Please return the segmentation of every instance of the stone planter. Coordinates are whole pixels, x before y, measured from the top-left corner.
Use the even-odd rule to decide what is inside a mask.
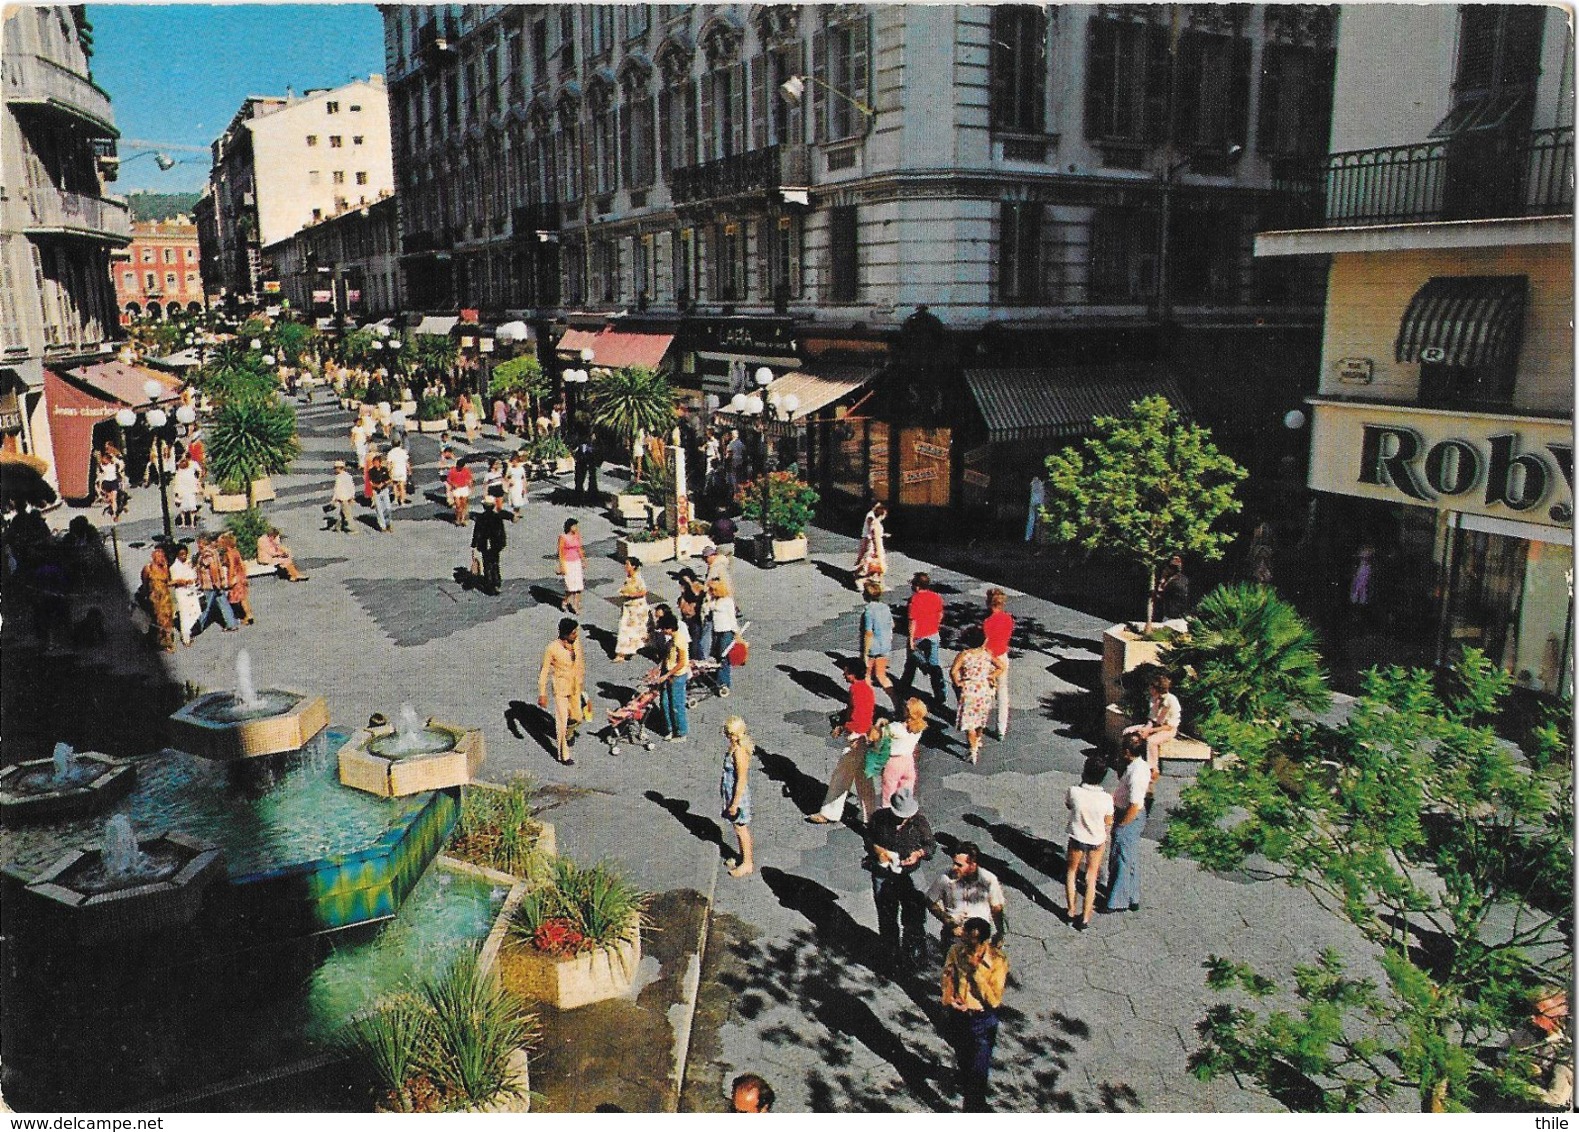
[[[1159,753],[1160,770],[1166,774],[1179,765],[1217,765],[1218,760],[1212,748],[1202,741],[1181,732],[1163,745]],[[1111,747],[1116,750],[1121,743],[1124,730],[1143,721],[1127,715],[1118,703],[1109,703],[1104,711],[1104,736]]]
[[[684,534],[679,537],[679,559],[686,559],[700,555],[704,547],[710,544],[711,540],[708,535],[700,535]]]
[[[654,542],[633,542],[624,538],[618,538],[616,545],[616,554],[621,558],[633,558],[645,565],[651,565],[670,560],[674,557],[674,541],[671,536]]]
[[[478,1107],[462,1109],[466,1112],[502,1114],[519,1114],[530,1112],[530,1087],[528,1051],[524,1048],[518,1048],[509,1055],[506,1073],[507,1081],[516,1088],[514,1095],[507,1095]]]
[[[562,457],[556,457],[554,461],[554,474],[558,475],[571,473],[574,469],[574,459],[570,456],[564,456]]]
[[[809,557],[809,548],[807,536],[803,535],[797,538],[789,539],[774,539],[772,543],[774,560],[778,563],[805,560]]]
[[[250,482],[250,495],[253,504],[269,501],[276,499],[276,492],[269,477],[261,477]]]
[[[448,421],[443,419],[437,420],[417,420],[416,425],[417,431],[421,433],[440,433],[444,431],[448,428]]]
[[[623,521],[628,522],[636,521],[642,522],[647,519],[649,498],[644,494],[619,493],[611,497],[612,501],[611,506]]]
[[[249,499],[246,493],[231,493],[216,491],[211,498],[212,509],[216,513],[233,513],[246,511],[249,506]]]
[[[414,417],[417,412],[418,406],[416,400],[404,400],[400,403],[399,410],[405,414],[408,419]]]
[[[447,750],[403,755],[380,753],[373,741],[393,737],[394,729],[361,730],[355,739],[340,750],[338,757],[338,775],[342,785],[384,797],[398,797],[467,784],[479,772],[486,756],[482,731],[429,719],[426,725],[427,730],[447,733],[453,740]]]
[[[507,945],[501,956],[507,986],[531,1000],[549,1004],[564,1010],[623,996],[629,992],[641,958],[640,931],[634,930],[624,942],[611,949],[562,958],[542,954],[528,944],[516,942]]]
[[[1122,681],[1124,674],[1144,664],[1156,664],[1164,646],[1163,642],[1142,640],[1129,624],[1119,624],[1111,627],[1103,632],[1102,692],[1106,702],[1111,704],[1122,700],[1125,692]],[[1183,634],[1187,629],[1187,623],[1180,619],[1156,623]]]

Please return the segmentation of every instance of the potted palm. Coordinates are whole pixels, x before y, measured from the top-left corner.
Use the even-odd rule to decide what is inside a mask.
[[[223,401],[208,428],[207,472],[220,489],[213,501],[215,511],[243,511],[260,500],[275,498],[268,476],[285,473],[300,450],[294,407],[271,394],[266,396],[239,396]]]
[[[454,340],[445,335],[417,334],[408,338],[411,361],[419,371],[430,377],[439,378],[447,377],[453,369],[457,356],[457,348]]]
[[[814,489],[789,472],[773,472],[742,485],[738,496],[744,518],[760,523],[771,541],[770,553],[772,562],[784,562],[808,559],[809,553],[806,532],[820,497]]]
[[[641,464],[638,447],[643,436],[666,436],[675,424],[675,393],[665,375],[646,367],[634,366],[603,372],[591,386],[592,407],[591,418],[594,424],[613,435],[630,455],[630,466],[633,470]]]
[[[510,920],[508,944],[500,951],[500,965],[505,984],[528,999],[568,1009],[627,994],[641,957],[640,929],[644,926],[648,897],[605,863],[584,869],[565,859],[555,860],[549,882],[525,894]]]

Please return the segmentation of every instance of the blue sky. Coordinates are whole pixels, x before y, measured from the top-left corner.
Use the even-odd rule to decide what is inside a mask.
[[[86,10],[94,29],[94,80],[109,93],[121,141],[123,172],[111,190],[123,194],[139,190],[176,191],[199,189],[206,178],[208,159],[203,153],[170,152],[181,164],[162,174],[151,157],[126,164],[138,150],[124,139],[142,139],[205,147],[225,128],[246,96],[339,85],[351,79],[383,71],[382,20],[372,4],[300,5],[92,5]]]

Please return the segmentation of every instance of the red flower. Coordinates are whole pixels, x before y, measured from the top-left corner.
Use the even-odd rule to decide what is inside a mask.
[[[553,918],[544,921],[537,929],[533,937],[533,945],[537,950],[546,954],[563,957],[574,955],[584,948],[585,939],[581,932],[568,920],[561,918]]]

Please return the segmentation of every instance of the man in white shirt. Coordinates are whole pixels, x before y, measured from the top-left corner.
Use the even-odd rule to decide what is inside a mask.
[[[946,955],[963,925],[970,919],[990,920],[994,925],[993,943],[1001,943],[1004,933],[1004,896],[1000,883],[994,874],[978,866],[979,847],[973,842],[961,842],[955,848],[950,869],[936,879],[927,894],[928,909],[941,923],[941,942]]]
[[[1112,832],[1110,879],[1107,907],[1108,912],[1135,911],[1139,909],[1140,891],[1138,865],[1138,848],[1146,822],[1145,800],[1151,781],[1151,771],[1145,754],[1145,740],[1133,733],[1124,738],[1115,766],[1121,776],[1114,792],[1114,821]]]
[[[350,533],[352,510],[355,500],[355,485],[344,460],[336,460],[335,465],[335,474],[332,497],[332,509],[330,517],[330,529],[337,527],[342,533]]]
[[[409,479],[410,463],[409,454],[401,442],[397,442],[387,453],[386,462],[391,475],[394,497],[397,506],[405,506],[407,502],[407,487]]]

